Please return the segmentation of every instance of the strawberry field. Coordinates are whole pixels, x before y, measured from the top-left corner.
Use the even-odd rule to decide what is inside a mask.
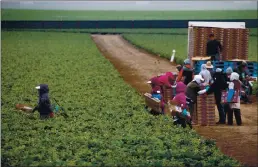
[[[237,166],[238,162],[222,154],[215,145],[214,141],[202,138],[193,130],[173,126],[171,118],[151,115],[144,110],[144,103],[142,98],[133,88],[126,84],[111,63],[102,56],[88,34],[29,32],[2,32],[2,64],[1,79],[2,95],[1,99],[2,115],[1,121],[2,129],[1,141],[2,161],[2,166],[34,166],[38,165],[45,166],[62,166],[66,165],[73,166],[77,165],[82,166],[188,166]],[[37,92],[33,89],[40,83],[48,83],[50,90],[50,97],[55,97],[66,110],[69,117],[65,118],[61,116],[47,120],[38,120],[38,113],[29,116],[15,111],[15,103],[22,103],[34,106],[37,101]]]

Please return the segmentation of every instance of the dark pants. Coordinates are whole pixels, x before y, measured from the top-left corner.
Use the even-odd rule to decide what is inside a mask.
[[[225,112],[223,107],[221,103],[221,91],[216,92],[218,91],[214,92],[215,98],[216,103],[219,114],[219,122],[224,123],[225,123]]]
[[[225,115],[225,121],[229,110],[231,110],[229,104],[227,103],[226,102],[223,106],[224,111]]]
[[[234,113],[237,125],[241,125],[242,124],[241,115],[240,109],[233,109],[235,108],[232,109],[228,111],[228,123],[229,125],[233,125],[233,111]]]
[[[252,87],[248,81],[246,81],[242,83],[249,88],[245,89],[245,93],[241,96],[241,99],[245,102],[250,102],[249,97],[248,96],[252,94]]]
[[[219,59],[219,54],[218,53],[213,55],[208,55],[211,56],[211,61],[213,62],[214,61],[218,61]]]

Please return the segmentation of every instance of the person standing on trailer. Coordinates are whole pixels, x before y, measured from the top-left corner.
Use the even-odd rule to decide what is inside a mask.
[[[209,36],[209,41],[207,43],[206,51],[206,55],[211,57],[211,61],[215,61],[222,60],[221,57],[222,50],[222,46],[220,42],[221,41],[216,40],[214,35],[212,32]]]
[[[187,84],[190,83],[192,81],[193,77],[194,74],[193,69],[191,66],[190,60],[189,59],[185,59],[187,60],[184,60],[184,64],[182,68],[177,68],[180,69],[178,76],[176,81],[178,82],[181,81],[182,77],[184,81],[183,81],[185,85],[189,85]]]

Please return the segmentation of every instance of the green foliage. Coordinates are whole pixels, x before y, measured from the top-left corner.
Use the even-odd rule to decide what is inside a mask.
[[[258,82],[256,80],[254,83],[253,81],[253,85],[252,89],[253,87],[253,93],[252,91],[253,95],[257,95],[258,93]]]
[[[189,20],[194,19],[257,19],[257,10],[229,10],[231,11],[224,10],[218,11],[220,10],[208,11],[88,11],[78,11],[67,10],[69,11],[61,10],[32,10],[2,9],[2,20],[165,20],[176,20],[185,19]]]
[[[187,33],[185,34],[182,33],[183,30],[179,30],[177,34],[128,34],[124,33],[123,37],[138,47],[145,49],[151,52],[159,55],[168,59],[170,59],[172,54],[172,50],[175,49],[176,53],[175,60],[178,64],[183,62],[183,60],[187,58],[188,37]],[[249,42],[248,59],[252,61],[257,61],[257,30],[251,29],[251,33],[249,34],[253,35],[249,37]],[[178,30],[179,29],[175,29],[174,31]]]
[[[239,166],[238,162],[222,154],[216,146],[214,141],[202,139],[194,130],[180,128],[172,125],[172,119],[164,116],[153,116],[144,111],[143,100],[139,94],[131,87],[125,83],[114,67],[101,55],[88,34],[57,33],[21,32],[2,32],[2,107],[2,116],[1,121],[2,133],[1,138],[2,166]],[[47,120],[38,120],[38,112],[32,117],[16,112],[14,108],[16,103],[37,104],[37,93],[34,87],[40,83],[48,83],[50,90],[50,96],[58,99],[60,104],[66,109],[69,117],[65,118],[60,116]]]

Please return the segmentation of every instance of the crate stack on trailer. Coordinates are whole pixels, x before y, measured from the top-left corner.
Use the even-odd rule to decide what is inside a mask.
[[[213,61],[212,64],[215,70],[216,68],[220,68],[224,71],[229,67],[236,68],[240,64],[242,60],[248,60],[248,42],[249,30],[245,28],[245,22],[189,22],[188,33],[188,57],[195,69],[195,74],[199,74],[201,67],[201,65],[207,63],[207,61],[210,61],[208,56],[206,54],[206,48],[209,34],[213,33],[216,39],[220,41],[223,47],[222,54],[222,61]],[[206,97],[198,97],[196,115],[197,113],[197,123],[201,125],[214,125],[215,117],[215,102],[209,102],[211,99],[211,95]],[[257,70],[258,62],[253,62],[247,61],[249,71],[252,77],[257,77]],[[208,119],[211,123],[207,123]]]

